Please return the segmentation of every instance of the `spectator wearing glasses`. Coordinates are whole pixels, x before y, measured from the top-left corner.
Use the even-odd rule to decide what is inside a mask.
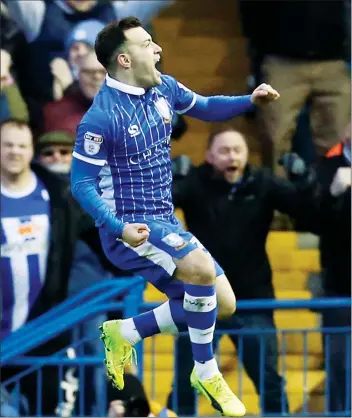
[[[11,0],[6,2],[10,18],[14,21],[26,39],[21,55],[16,62],[19,79],[19,84],[28,105],[30,113],[30,118],[32,125],[37,131],[40,127],[43,106],[54,99],[53,82],[57,71],[52,71],[51,64],[57,58],[65,58],[65,49],[67,39],[73,29],[77,24],[93,19],[98,20],[106,24],[116,20],[120,20],[127,16],[135,16],[150,27],[151,20],[163,9],[171,5],[174,1],[162,0],[144,1],[146,0],[120,1],[79,0],[37,0],[33,1]]]
[[[97,231],[91,218],[81,212],[80,221],[80,227],[81,235],[75,244],[72,263],[68,283],[68,296],[72,296],[92,285],[103,280],[109,279],[117,274],[116,269],[112,272],[112,267],[102,255],[102,249],[91,246],[92,239],[100,243]],[[71,168],[72,154],[75,137],[73,133],[65,131],[48,132],[39,137],[36,142],[36,154],[38,162],[50,171],[55,173],[65,179],[68,187],[69,175]],[[86,374],[89,376],[88,383],[86,384],[85,413],[90,413],[94,411],[94,407],[98,404],[101,393],[101,389],[105,382],[105,373],[102,367],[87,368]],[[106,315],[102,314],[85,321],[78,329],[80,337],[87,337],[91,335],[98,329],[99,325],[107,319]],[[104,354],[103,346],[98,338],[91,338],[83,346],[83,353],[87,355],[94,355],[98,356]],[[84,237],[89,234],[90,238],[86,243]]]
[[[43,131],[46,132],[60,131],[64,130],[75,135],[77,126],[84,115],[90,107],[96,94],[100,88],[104,80],[106,72],[102,65],[98,61],[94,52],[89,52],[82,60],[79,69],[78,80],[71,85],[67,90],[63,98],[58,101],[49,103],[44,108],[44,118]]]
[[[62,174],[67,174],[70,172],[72,157],[72,151],[75,138],[72,133],[63,131],[56,131],[52,132],[48,132],[37,139],[37,153],[40,164],[49,169],[50,171]]]

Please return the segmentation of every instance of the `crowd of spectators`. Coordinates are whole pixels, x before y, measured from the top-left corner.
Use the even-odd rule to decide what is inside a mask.
[[[272,271],[264,248],[275,210],[289,214],[298,230],[312,232],[320,237],[321,281],[325,297],[351,297],[351,160],[350,113],[350,2],[341,0],[287,1],[238,0],[244,35],[247,39],[254,85],[267,82],[280,92],[281,99],[258,111],[253,122],[260,127],[262,150],[262,168],[255,168],[248,164],[248,145],[243,134],[228,127],[217,129],[210,137],[204,165],[195,168],[186,155],[173,160],[174,190],[174,205],[183,209],[188,227],[212,253],[225,269],[238,299],[273,298]],[[76,128],[105,79],[105,70],[95,57],[94,42],[98,33],[108,22],[135,14],[153,34],[152,19],[174,1],[20,0],[1,0],[1,75],[0,88],[1,180],[1,247],[2,303],[1,334],[4,338],[67,298],[97,282],[118,277],[120,273],[107,260],[99,244],[98,232],[91,219],[80,210],[70,195],[69,178]],[[332,334],[326,361],[331,372],[329,411],[340,412],[346,408],[346,354],[346,339],[338,334]],[[263,404],[264,413],[287,412],[289,408],[282,377],[278,371],[278,346],[275,333],[266,344],[265,384],[268,389]],[[128,377],[130,391],[122,396],[110,391],[109,400],[113,401],[106,413],[111,417],[123,416],[137,405],[148,414],[172,416],[172,412],[154,404],[146,404],[146,397],[135,376]],[[178,412],[184,415],[193,415],[194,395],[188,383],[192,365],[184,363],[184,359],[191,359],[189,342],[181,338],[178,342],[178,360],[184,365],[178,374]],[[11,406],[11,393],[1,390],[2,416],[35,415],[36,387],[35,376],[28,376],[20,386],[27,405],[17,412]],[[222,330],[259,327],[276,328],[272,313],[235,314],[231,321],[219,323]],[[43,414],[54,415],[58,405],[58,371],[53,367],[44,367]],[[87,372],[85,415],[94,415],[100,396],[99,388],[106,383],[103,366]],[[259,393],[260,383],[259,368],[260,344],[256,335],[245,340],[243,364]],[[324,327],[351,326],[350,311],[342,308],[321,313]],[[30,355],[50,355],[70,343],[65,335],[34,350]],[[80,336],[86,336],[106,319],[105,314],[85,322],[79,329]],[[187,128],[186,119],[176,115],[173,121],[173,140],[180,139]],[[103,346],[97,338],[84,344],[84,354],[102,355]],[[18,373],[18,368],[6,367],[2,371],[2,381]]]

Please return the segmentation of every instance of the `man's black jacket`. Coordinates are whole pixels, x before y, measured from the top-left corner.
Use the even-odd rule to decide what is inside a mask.
[[[274,297],[272,281],[272,273],[265,247],[268,234],[275,210],[288,214],[296,218],[304,216],[305,208],[305,189],[300,190],[289,182],[273,176],[267,171],[247,166],[243,180],[236,190],[224,180],[215,178],[213,168],[209,165],[205,164],[197,168],[193,168],[185,178],[174,178],[173,197],[175,206],[183,209],[187,226],[191,232],[195,235],[224,269],[238,299],[263,298],[270,298]]]
[[[329,189],[338,168],[349,166],[345,157],[343,154],[322,159],[318,168],[318,176],[319,188],[317,201],[319,204],[316,210],[317,214],[314,218],[317,225],[317,231],[320,236],[321,264],[323,269],[324,288],[327,294],[347,297],[351,297],[351,188],[349,188],[338,197],[333,197],[330,193]]]

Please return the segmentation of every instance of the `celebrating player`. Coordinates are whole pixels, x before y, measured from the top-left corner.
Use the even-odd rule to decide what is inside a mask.
[[[122,389],[124,367],[132,361],[133,345],[142,339],[160,333],[175,333],[188,328],[195,365],[191,377],[191,384],[212,403],[213,407],[226,416],[244,416],[245,406],[232,392],[219,371],[213,352],[212,341],[217,316],[225,317],[234,314],[236,301],[224,272],[198,240],[190,233],[185,231],[174,215],[171,194],[171,174],[170,141],[172,115],[176,112],[207,121],[224,121],[241,114],[256,104],[278,99],[279,95],[270,85],[262,84],[249,96],[230,97],[226,96],[204,97],[193,92],[170,76],[161,74],[155,67],[160,58],[161,49],[142,26],[138,19],[130,17],[105,27],[98,35],[95,46],[97,57],[108,73],[105,82],[78,127],[72,167],[72,192],[81,205],[96,221],[104,250],[109,258],[117,267],[141,275],[169,297],[168,301],[152,311],[121,321],[107,321],[102,325],[107,371],[117,388]]]

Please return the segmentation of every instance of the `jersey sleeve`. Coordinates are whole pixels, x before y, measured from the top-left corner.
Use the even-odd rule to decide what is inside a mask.
[[[91,164],[103,166],[107,163],[107,141],[109,140],[107,127],[109,122],[106,117],[98,112],[89,113],[89,111],[84,117],[78,126],[76,135],[76,139],[73,152],[73,157]]]
[[[197,94],[179,82],[174,78],[170,76],[164,76],[164,80],[171,90],[173,95],[174,103],[174,107],[175,111],[179,114],[184,114],[192,108],[196,102]]]

